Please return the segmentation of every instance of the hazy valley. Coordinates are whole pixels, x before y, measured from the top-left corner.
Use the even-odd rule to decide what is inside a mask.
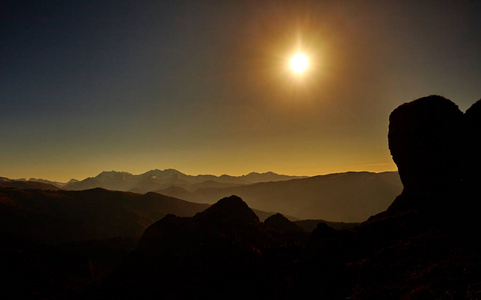
[[[239,195],[250,207],[269,212],[278,212],[297,219],[321,219],[340,222],[360,222],[372,215],[386,209],[394,197],[402,191],[402,185],[397,172],[374,173],[370,172],[351,172],[307,177],[280,175],[271,172],[265,173],[252,173],[241,176],[186,175],[176,170],[170,169],[164,171],[154,170],[136,176],[126,172],[103,172],[96,176],[79,181],[72,180],[65,184],[56,183],[46,180],[31,179],[23,182],[24,187],[30,184],[34,188],[39,182],[53,185],[59,189],[72,190],[79,190],[97,188],[140,193],[154,192],[192,202],[213,204],[219,199],[233,195]],[[22,185],[21,180],[16,186]]]

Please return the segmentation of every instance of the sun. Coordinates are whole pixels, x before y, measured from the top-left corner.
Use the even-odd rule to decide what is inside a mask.
[[[296,74],[301,74],[303,73],[308,69],[309,65],[309,60],[307,56],[305,54],[301,53],[296,53],[290,60],[290,67],[292,71]]]

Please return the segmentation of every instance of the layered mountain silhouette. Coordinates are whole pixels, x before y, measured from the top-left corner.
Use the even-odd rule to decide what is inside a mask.
[[[276,181],[280,181],[298,178],[304,178],[300,176],[279,175],[272,172],[262,173],[253,172],[246,175],[239,176],[221,175],[223,176],[205,175],[198,175],[194,176],[185,174],[173,169],[160,170],[156,169],[139,175],[134,175],[127,172],[106,171],[101,173],[95,177],[90,177],[80,181],[69,182],[61,187],[68,190],[81,190],[90,189],[98,187],[112,190],[136,192],[137,193],[144,193],[169,188],[173,186],[181,187],[189,191],[193,191],[202,188],[235,186],[260,182]]]
[[[140,193],[152,191],[168,196],[192,202],[213,204],[219,199],[233,195],[238,195],[251,207],[257,210],[268,212],[279,212],[292,219],[320,219],[338,222],[362,222],[372,215],[384,211],[403,188],[397,172],[374,173],[370,172],[350,172],[316,176],[306,178],[293,176],[279,175],[271,172],[265,173],[251,173],[247,175],[236,177],[225,175],[218,177],[210,175],[187,175],[172,169],[162,171],[154,170],[136,176],[126,172],[103,172],[95,177],[63,185],[61,189],[74,190],[81,190],[99,187],[110,190],[129,191]]]
[[[143,195],[97,189],[82,191],[43,191],[0,187],[1,260],[2,272],[7,275],[4,292],[14,291],[21,297],[67,299],[77,298],[90,299],[300,299],[316,297],[322,299],[481,299],[481,247],[477,239],[479,228],[477,203],[481,197],[479,186],[479,160],[480,100],[463,114],[453,102],[440,96],[429,96],[402,105],[391,113],[389,128],[389,147],[404,187],[388,208],[356,226],[338,230],[321,222],[310,233],[281,214],[273,214],[262,221],[247,201],[236,195],[220,198],[212,205],[193,204],[153,193]],[[119,217],[128,221],[131,215],[136,220],[159,219],[145,228],[139,241],[126,238],[108,238],[119,231],[139,233],[139,225],[129,221],[126,227],[117,228]],[[377,181],[376,176],[358,177],[359,173],[333,174],[328,184],[335,185],[336,176],[344,183],[347,176],[352,182]],[[49,239],[66,240],[68,231],[72,235],[83,235],[86,231],[97,240],[48,245]],[[169,213],[163,206],[181,205],[184,210]],[[319,178],[308,178],[281,182],[294,185]],[[256,184],[251,186],[277,185],[285,193],[280,182]],[[87,225],[94,223],[101,227],[98,233]],[[78,223],[70,224],[62,218],[66,215]],[[61,214],[56,213],[65,205],[72,205]],[[94,210],[86,208],[92,203],[97,205]],[[363,182],[355,192],[362,193]],[[305,221],[311,228],[316,221]],[[336,188],[348,188],[343,183]],[[301,197],[293,197],[293,203]],[[38,232],[50,232],[44,236]]]
[[[30,182],[40,182],[48,184],[53,185],[59,188],[63,188],[68,184],[72,184],[76,182],[78,182],[78,180],[74,179],[72,179],[66,183],[56,181],[52,181],[44,179],[35,178],[31,178],[27,180]]]
[[[430,96],[403,105],[392,113],[390,121],[389,144],[393,158],[399,168],[404,187],[403,191],[386,211],[378,214],[354,228],[347,230],[336,230],[323,223],[318,224],[306,241],[306,235],[281,215],[275,215],[261,223],[239,197],[233,196],[221,200],[205,211],[187,219],[170,215],[147,228],[139,245],[126,262],[101,285],[90,291],[89,298],[130,298],[134,296],[146,299],[162,298],[171,299],[211,298],[300,299],[314,296],[325,299],[476,299],[481,298],[481,249],[476,241],[478,223],[471,212],[480,196],[479,188],[472,185],[473,179],[463,164],[466,158],[460,159],[458,153],[468,153],[469,137],[465,141],[464,132],[472,132],[464,116],[451,101],[439,96]]]
[[[251,207],[266,211],[275,211],[287,215],[295,216],[300,219],[317,219],[321,218],[329,221],[360,222],[365,220],[369,217],[386,209],[403,188],[397,172],[372,173],[368,172],[347,172],[285,181],[260,183],[235,187],[202,189],[193,192],[189,192],[178,188],[158,191],[159,193],[195,202],[208,203],[234,194],[239,196]]]
[[[18,180],[12,180],[7,178],[1,177],[0,178],[0,187],[6,187],[24,189],[29,189],[50,190],[57,190],[61,189],[59,187],[49,183],[43,182],[34,181]]]

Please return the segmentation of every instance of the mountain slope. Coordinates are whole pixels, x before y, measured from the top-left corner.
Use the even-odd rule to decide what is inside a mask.
[[[139,237],[147,227],[167,214],[175,214],[181,216],[191,216],[209,206],[205,204],[192,203],[154,193],[148,193],[144,195],[124,192],[117,192],[105,190],[100,188],[82,191],[53,191],[27,190],[8,188],[0,188],[0,232],[9,232],[36,241],[46,243],[56,243],[66,241],[77,241],[93,239],[102,239],[120,236]]]
[[[185,200],[199,202],[212,203],[217,199],[235,194],[242,198],[251,207],[266,211],[276,211],[286,215],[291,215],[301,219],[322,219],[332,221],[355,222],[364,221],[370,216],[386,209],[392,201],[403,189],[397,172],[372,173],[368,172],[347,172],[279,182],[268,182],[229,188],[213,189],[202,189],[190,194],[185,193]]]
[[[27,181],[30,182],[39,182],[49,184],[55,186],[59,188],[63,188],[66,184],[61,182],[53,181],[42,179],[35,178],[31,178]],[[73,179],[69,182],[75,181],[77,180]]]
[[[31,181],[17,180],[13,180],[6,178],[0,177],[0,187],[6,187],[24,189],[28,189],[49,190],[57,190],[61,189],[59,187],[49,183],[45,182]]]

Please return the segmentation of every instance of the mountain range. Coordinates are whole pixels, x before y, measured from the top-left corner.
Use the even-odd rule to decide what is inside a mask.
[[[29,181],[48,183],[67,190],[81,190],[90,189],[98,187],[111,190],[135,192],[138,193],[144,193],[161,189],[165,189],[174,186],[181,187],[189,191],[205,188],[237,186],[262,182],[277,181],[281,181],[300,178],[305,178],[305,176],[297,176],[281,175],[271,172],[262,173],[252,172],[246,175],[238,176],[223,175],[219,176],[211,175],[187,175],[174,169],[169,169],[161,170],[155,169],[142,174],[136,175],[127,172],[109,171],[104,171],[94,177],[89,177],[83,180],[79,180],[73,179],[66,183],[55,182],[44,179],[30,178]]]
[[[136,176],[126,172],[103,172],[96,176],[80,181],[73,180],[60,186],[56,183],[45,180],[39,182],[34,179],[27,181],[19,181],[20,187],[31,184],[33,188],[50,189],[81,190],[100,188],[111,190],[144,193],[152,191],[168,196],[192,202],[213,204],[219,199],[233,195],[238,195],[251,207],[261,211],[270,212],[279,212],[292,219],[320,219],[339,222],[360,222],[365,220],[370,216],[386,209],[394,198],[402,191],[402,185],[397,172],[384,172],[380,173],[364,172],[349,172],[307,177],[280,175],[271,172],[263,173],[251,173],[247,175],[239,176],[187,175],[173,169],[153,170]]]
[[[238,195],[251,207],[266,211],[275,211],[301,219],[323,219],[332,221],[355,222],[360,222],[365,220],[369,217],[386,209],[392,201],[402,190],[402,185],[397,172],[384,172],[380,173],[364,172],[347,172],[276,182],[265,182],[239,186],[216,188],[204,188],[191,192],[181,187],[175,186],[162,190],[157,190],[156,192],[189,201],[203,203],[213,203],[218,199],[232,195]]]

